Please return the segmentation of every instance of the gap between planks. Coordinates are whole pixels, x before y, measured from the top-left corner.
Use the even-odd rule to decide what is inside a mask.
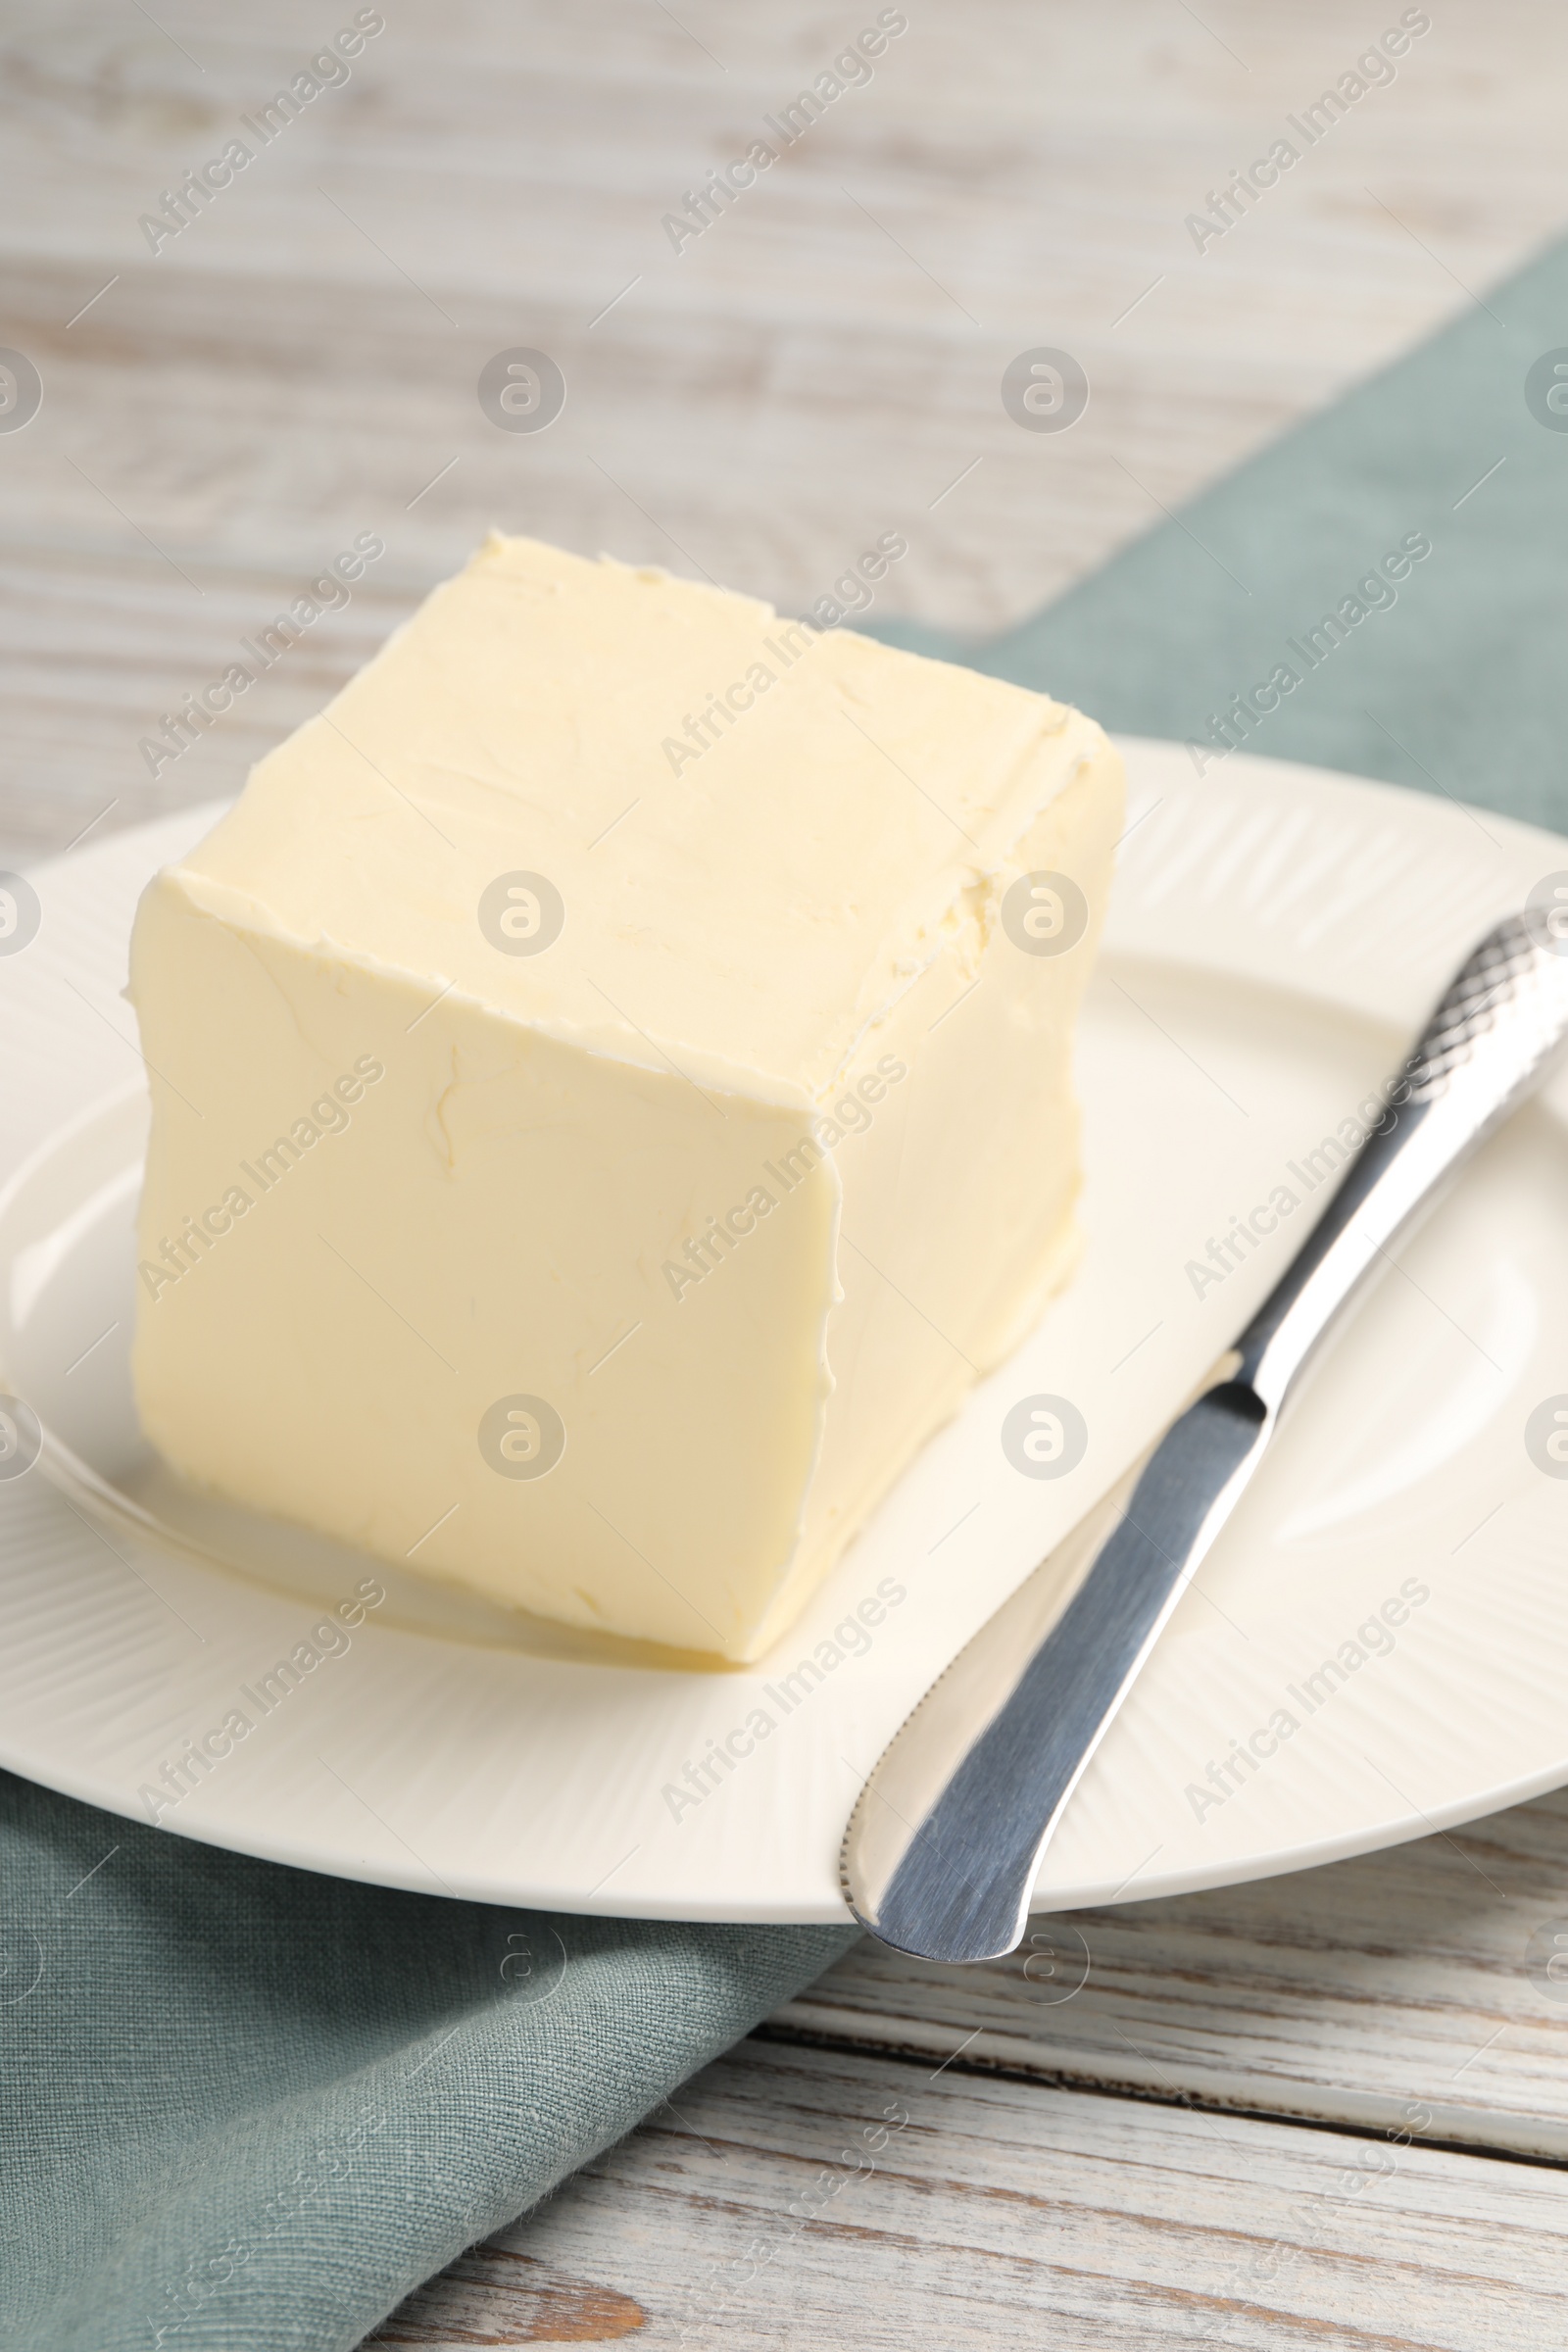
[[[1111,2075],[1063,2054],[1053,2064],[1028,2040],[981,2031],[945,2058],[943,2070],[956,2076],[1038,2083],[1065,2092],[1116,2099],[1383,2142],[1403,2126],[1391,2121],[1387,2102],[1340,2092],[1339,2102],[1259,2104],[1257,2076],[1210,2077],[1201,2089],[1176,2087],[1153,2062]],[[943,2056],[944,2030],[908,2020],[860,2019],[855,2031],[846,2030],[844,2011],[800,2000],[784,2005],[751,2038],[843,2054],[869,2054],[916,2070],[927,2058]],[[1518,2118],[1422,2101],[1434,2120],[1419,2132],[1424,2148],[1547,2170],[1568,2170],[1568,2129],[1561,2151],[1528,2150],[1517,2146]]]
[[[1568,2162],[1568,1983],[1559,1962],[1568,1949],[1568,1791],[1557,1791],[1466,1828],[1323,1869],[1185,1896],[1037,1920],[1018,1954],[967,1969],[929,1966],[863,1939],[763,2031],[827,2046],[930,2056],[966,2069],[1179,2104],[1325,2125],[1369,2135],[1396,2132],[1419,2110],[1423,2133],[1451,2146],[1554,2164]]]
[[[1241,2352],[1319,2352],[1326,2341],[1355,2352],[1512,2352],[1565,2340],[1562,2250],[1568,2243],[1568,2183],[1556,2167],[1505,2166],[1414,2142],[1376,2151],[1345,2135],[939,2070],[927,2078],[865,2049],[843,2055],[751,2039],[691,2081],[673,2104],[402,2307],[372,2342],[446,2352],[476,2342],[600,2341],[634,2332],[644,2352],[833,2347],[831,2352],[903,2352],[913,2343],[958,2352],[1022,2341],[1048,2352],[1161,2352],[1177,2342]]]

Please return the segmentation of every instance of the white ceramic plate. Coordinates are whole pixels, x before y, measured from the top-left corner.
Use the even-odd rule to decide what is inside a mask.
[[[0,1762],[53,1788],[204,1840],[333,1874],[505,1902],[649,1916],[797,1922],[841,1920],[836,1851],[860,1776],[940,1669],[1153,1433],[1256,1304],[1314,1212],[1311,1156],[1378,1084],[1473,938],[1568,858],[1558,838],[1433,799],[1235,755],[1200,781],[1179,747],[1128,744],[1133,804],[1105,950],[1081,1037],[1090,1247],[1081,1275],[1022,1350],[925,1450],[777,1653],[742,1673],[678,1673],[609,1662],[255,1521],[214,1538],[253,1573],[218,1566],[91,1502],[90,1481],[160,1506],[130,1407],[131,1235],[146,1105],[131,1015],[120,998],[132,906],[148,876],[207,828],[214,810],[188,812],[70,855],[33,875],[43,919],[24,951],[0,956],[0,1364],[57,1441],[34,1471],[0,1481]],[[1568,1081],[1498,1136],[1333,1346],[1088,1773],[1045,1865],[1036,1900],[1045,1909],[1193,1889],[1331,1860],[1456,1823],[1568,1781],[1568,1484],[1525,1433],[1531,1412],[1568,1389]],[[1019,1475],[999,1440],[1008,1407],[1039,1393],[1070,1397],[1090,1431],[1081,1465],[1055,1481]],[[261,1682],[364,1572],[382,1574],[388,1598],[263,1713]],[[1198,1280],[1210,1247],[1284,1186],[1299,1203],[1218,1280]],[[175,1803],[141,1794],[239,1708],[254,1724]],[[879,1587],[904,1593],[869,1635],[840,1629]]]

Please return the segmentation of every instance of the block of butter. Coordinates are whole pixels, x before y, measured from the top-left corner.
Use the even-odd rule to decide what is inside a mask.
[[[150,885],[135,919],[130,977],[154,1100],[140,1229],[135,1385],[144,1430],[173,1467],[201,1488],[536,1615],[734,1662],[758,1657],[782,1631],[916,1448],[1021,1338],[1073,1262],[1079,1172],[1070,1051],[1122,815],[1120,763],[1093,722],[1031,692],[652,570],[494,535],[328,707],[257,765],[240,800],[200,846]]]

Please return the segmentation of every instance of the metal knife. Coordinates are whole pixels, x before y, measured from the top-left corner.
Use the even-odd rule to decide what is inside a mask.
[[[1237,1502],[1273,1436],[1287,1393],[1342,1307],[1480,1143],[1546,1077],[1568,1040],[1568,938],[1553,909],[1532,906],[1495,926],[1458,970],[1403,1069],[1385,1091],[1386,1113],[1348,1165],[1317,1226],[1262,1306],[1157,1442],[980,1631],[906,1720],[869,1775],[847,1828],[840,1863],[845,1896],[856,1919],[891,1947],[935,1961],[973,1962],[1008,1953],[1023,1937],[1039,1860],[1076,1786],[1183,1592]]]

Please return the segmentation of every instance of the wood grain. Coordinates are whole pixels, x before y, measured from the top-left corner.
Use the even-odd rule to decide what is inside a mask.
[[[386,2343],[530,2342],[509,2262],[523,2249],[549,2269],[607,2279],[646,2312],[648,2345],[1008,2341],[1022,2312],[1040,2343],[1513,2345],[1562,2323],[1531,2274],[1480,2269],[1446,2221],[1464,2212],[1491,2261],[1539,2191],[1548,2233],[1566,2226],[1568,1984],[1544,1978],[1553,1932],[1568,1936],[1568,1791],[1382,1855],[1209,1894],[1038,1921],[1030,1944],[1008,1961],[970,1970],[911,1963],[867,1940],[604,2164],[406,2306]],[[833,2172],[873,2088],[906,2105],[917,2133],[833,2199],[827,2222],[790,2237],[803,2152]],[[653,2244],[710,2266],[704,2300],[649,2264]],[[988,2237],[972,2200],[1017,2199],[1018,2244]],[[1185,2249],[1180,2273],[1164,2273],[1149,2252],[1170,2235]],[[913,2180],[925,2200],[911,2229],[899,2202]],[[832,2333],[834,2308],[854,2313],[854,2334]],[[1151,2182],[1185,2182],[1169,2205]],[[749,2260],[763,2283],[738,2289]],[[460,2337],[458,2324],[500,2331]]]
[[[649,2315],[630,2297],[568,2276],[535,2256],[495,2241],[475,2248],[450,2267],[436,2285],[410,2298],[372,2338],[377,2346],[482,2345],[499,2346],[540,2343],[607,2343],[644,2329]]]
[[[1321,2118],[1379,2133],[1401,2131],[1419,2107],[1426,2137],[1568,2161],[1568,1983],[1544,1978],[1551,1933],[1561,1931],[1568,1953],[1568,1792],[1559,1792],[1457,1831],[1334,1867],[1195,1896],[1038,1920],[1032,1941],[1008,1960],[965,1970],[906,1960],[867,1938],[772,2023],[771,2032],[944,2057],[962,2042],[964,2065],[1267,2114]]]
[[[137,219],[319,46],[327,20],[302,0],[240,16],[207,0],[143,15],[115,0],[75,0],[45,18],[10,0],[0,10],[0,105],[12,196],[0,221],[5,341],[34,358],[46,384],[39,416],[0,444],[8,547],[2,566],[11,722],[0,750],[0,850],[61,849],[99,808],[116,826],[242,773],[491,522],[734,582],[800,610],[883,530],[910,538],[881,608],[981,634],[1037,607],[1249,451],[1467,304],[1561,223],[1555,96],[1568,56],[1568,21],[1539,5],[1460,0],[1248,217],[1199,254],[1184,220],[1382,28],[1349,0],[1302,13],[1138,0],[1100,14],[1011,0],[914,9],[908,31],[755,187],[677,255],[662,220],[840,49],[862,18],[809,3],[785,11],[605,0],[593,8],[403,0],[340,89],[326,91],[156,256]],[[362,529],[382,531],[388,550],[370,596],[272,699],[255,698],[213,735],[208,758],[150,778],[137,745],[171,691],[205,681],[241,627]],[[553,352],[568,378],[566,411],[537,437],[496,431],[475,398],[482,361],[521,341]],[[1004,364],[1040,343],[1074,351],[1093,383],[1089,412],[1067,434],[1022,433],[1000,404]]]
[[[540,2340],[504,2329],[508,2252],[522,2250],[564,2276],[595,2281],[643,2310],[638,2348],[856,2347],[856,2352],[1010,2344],[1145,2352],[1182,2342],[1244,2352],[1321,2352],[1322,2346],[1502,2352],[1559,2342],[1568,2324],[1568,2175],[1428,2147],[1136,2102],[844,2054],[752,2042],[706,2072],[678,2097],[679,2114],[651,2125],[573,2180],[538,2216],[502,2234],[466,2273],[470,2299],[494,2276],[494,2300],[453,2304],[444,2285],[414,2299],[371,2344],[420,2344],[432,2352]]]

